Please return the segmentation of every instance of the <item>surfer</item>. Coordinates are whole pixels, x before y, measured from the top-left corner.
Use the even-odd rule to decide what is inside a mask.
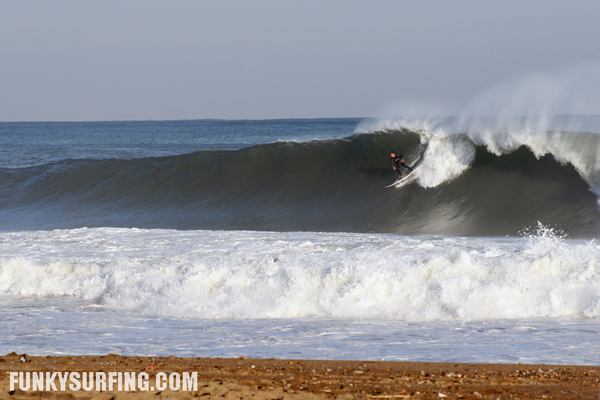
[[[391,156],[390,165],[399,175],[402,180],[403,176],[400,170],[400,167],[403,167],[413,172],[413,168],[410,167],[404,163],[404,159],[402,155],[398,154],[397,156],[394,152],[391,152],[390,155]]]

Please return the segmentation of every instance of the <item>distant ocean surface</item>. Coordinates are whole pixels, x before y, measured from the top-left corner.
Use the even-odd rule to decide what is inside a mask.
[[[221,357],[386,360],[571,364],[598,364],[600,352],[600,247],[595,238],[600,234],[600,116],[561,116],[538,118],[340,119],[240,121],[208,120],[170,121],[0,123],[0,336],[0,351],[34,354],[104,354]],[[397,178],[389,166],[390,150],[403,154],[407,164],[415,166],[415,181],[401,188],[384,188]]]

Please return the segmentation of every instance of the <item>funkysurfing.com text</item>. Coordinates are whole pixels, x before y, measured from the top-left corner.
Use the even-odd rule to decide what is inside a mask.
[[[159,372],[152,378],[145,372],[24,372],[10,372],[10,391],[18,389],[25,391],[78,391],[82,390],[89,391],[163,391],[169,389],[173,391],[197,391],[197,372],[169,373]]]

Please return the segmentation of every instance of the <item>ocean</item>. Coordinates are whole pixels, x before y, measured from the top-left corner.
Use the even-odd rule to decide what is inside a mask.
[[[132,355],[314,359],[567,364],[598,365],[600,354],[600,246],[595,239],[600,232],[600,116],[559,115],[548,117],[479,118],[222,120],[0,123],[0,352],[39,355]],[[384,188],[398,177],[389,166],[389,151],[403,154],[407,164],[415,167],[414,180],[400,188]]]

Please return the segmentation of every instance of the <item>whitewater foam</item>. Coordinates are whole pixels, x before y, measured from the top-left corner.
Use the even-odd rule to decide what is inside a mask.
[[[567,317],[587,318],[600,316],[600,247],[594,242],[542,237],[526,238],[446,238],[351,234],[226,232],[196,231],[192,232],[103,228],[4,234],[1,242],[0,295],[69,296],[91,300],[102,306],[144,314],[216,319],[303,318],[374,319],[404,321],[483,320],[504,318]]]

